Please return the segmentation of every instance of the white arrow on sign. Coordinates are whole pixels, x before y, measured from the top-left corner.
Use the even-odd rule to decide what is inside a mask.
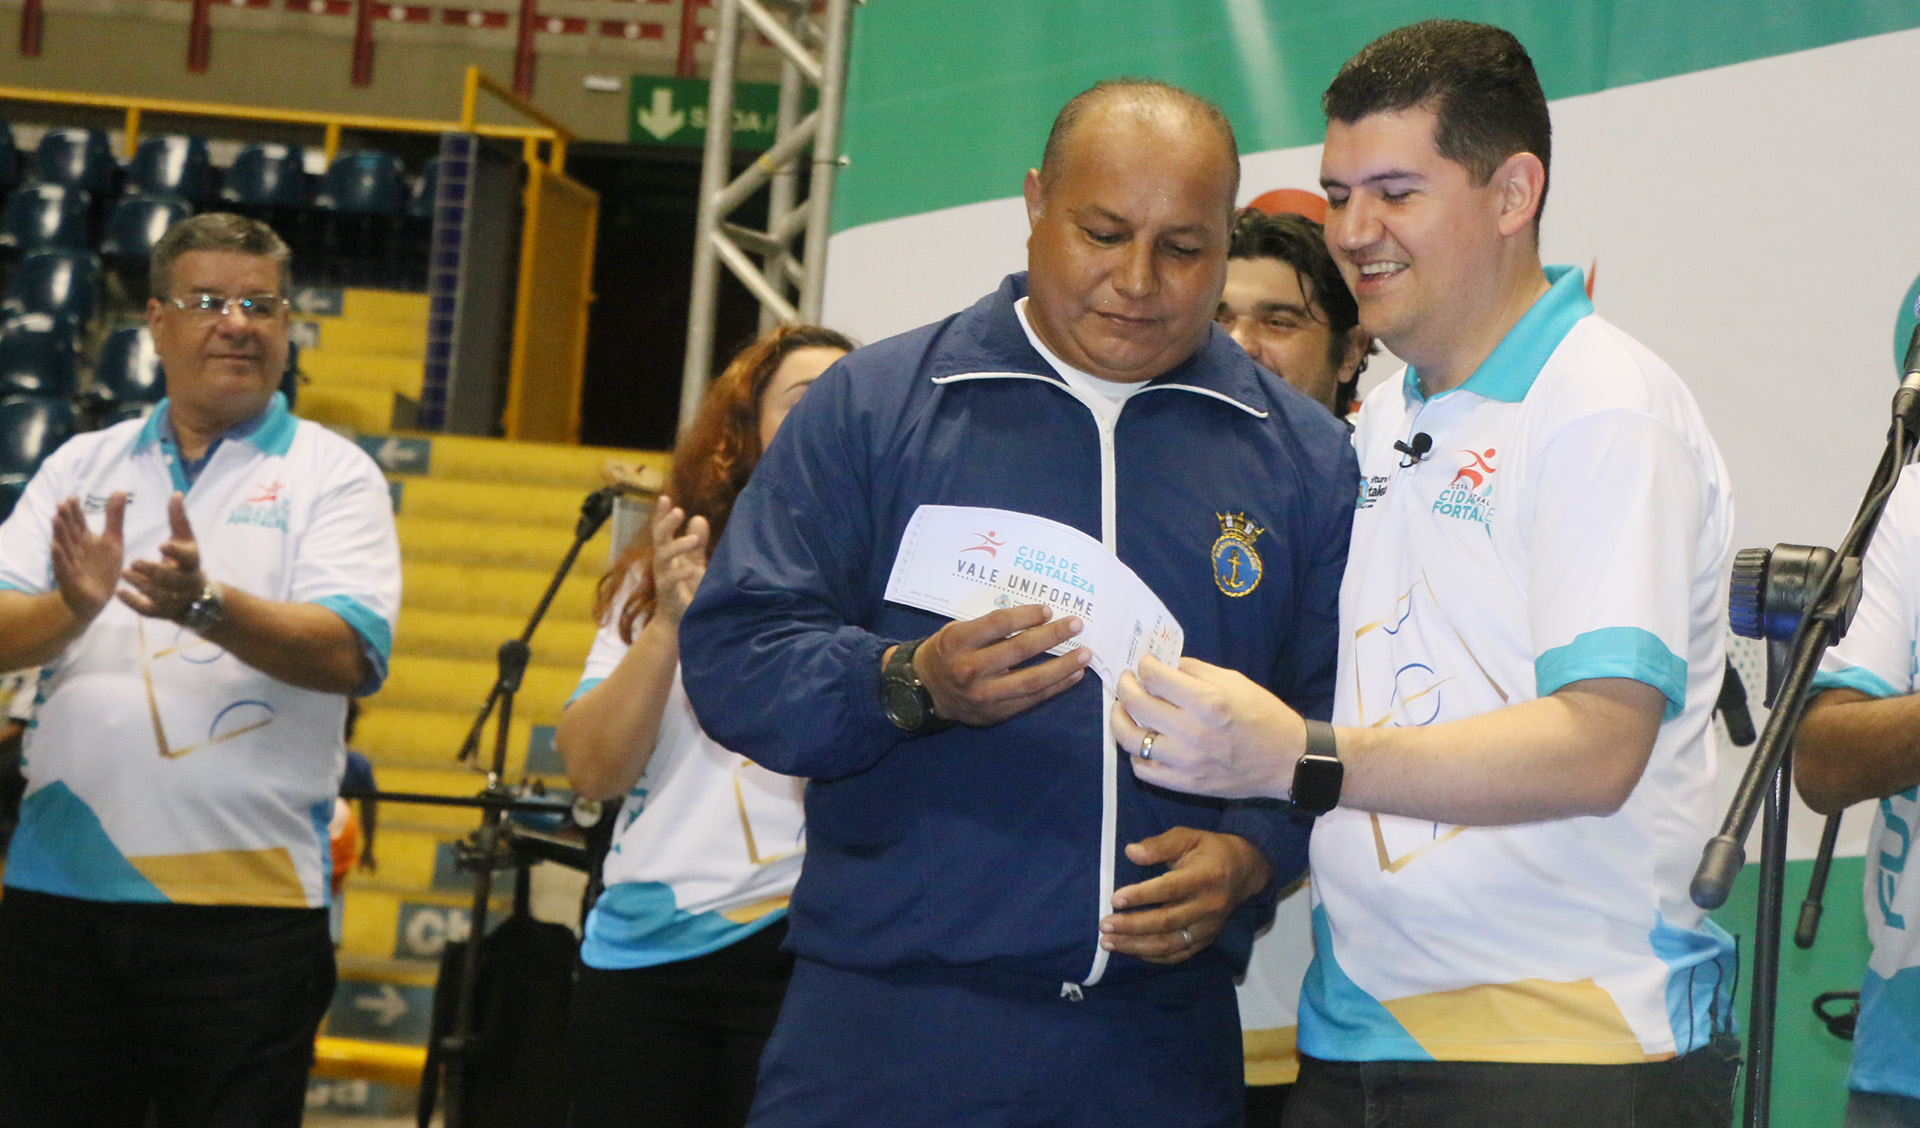
[[[319,310],[325,310],[331,307],[331,303],[319,295],[316,291],[304,288],[297,291],[292,304],[302,313],[311,314]]]
[[[354,997],[354,1007],[374,1013],[377,1024],[384,1027],[394,1025],[407,1010],[406,1001],[391,983],[382,983],[377,994],[370,995],[362,994]]]
[[[657,86],[653,90],[650,108],[637,111],[636,118],[638,124],[657,139],[664,140],[681,129],[686,120],[686,113],[673,109],[673,90]]]
[[[417,462],[417,452],[413,447],[388,437],[381,445],[376,454],[376,460],[386,471],[396,471]]]

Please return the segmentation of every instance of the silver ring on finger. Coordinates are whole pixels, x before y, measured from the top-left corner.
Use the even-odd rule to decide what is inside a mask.
[[[1152,758],[1152,750],[1154,742],[1159,734],[1153,730],[1146,730],[1139,755],[1140,759],[1149,762]]]
[[[1180,933],[1186,947],[1192,947],[1195,942],[1189,930],[1185,928],[1181,928]]]

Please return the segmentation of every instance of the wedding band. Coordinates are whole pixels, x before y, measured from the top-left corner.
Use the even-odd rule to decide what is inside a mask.
[[[1152,750],[1154,742],[1159,734],[1152,730],[1147,730],[1143,739],[1139,757],[1143,760],[1151,761],[1152,757]]]
[[[1187,948],[1193,946],[1194,941],[1188,929],[1183,928],[1179,931]]]

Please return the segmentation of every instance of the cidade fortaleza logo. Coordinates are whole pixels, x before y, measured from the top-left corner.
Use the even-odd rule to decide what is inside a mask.
[[[288,529],[290,502],[283,494],[287,487],[283,482],[272,481],[256,484],[245,502],[230,512],[226,523],[230,525],[238,524],[277,529],[284,532]]]
[[[1035,603],[1047,604],[1057,614],[1092,615],[1095,583],[1081,572],[1079,562],[1024,543],[1012,545],[995,530],[965,534],[973,541],[954,551],[953,576],[998,590],[993,605],[1003,608]]]
[[[1463,450],[1458,453],[1464,460],[1453,478],[1434,503],[1433,512],[1439,515],[1477,522],[1485,526],[1490,526],[1494,511],[1493,494],[1493,479],[1497,471],[1495,447],[1482,450]]]

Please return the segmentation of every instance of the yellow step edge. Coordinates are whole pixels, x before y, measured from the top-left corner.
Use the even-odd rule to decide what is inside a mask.
[[[370,758],[382,787],[386,786],[386,769],[444,769],[457,766],[455,758],[483,699],[478,696],[463,710],[407,708],[375,697],[363,715],[354,746]],[[509,742],[508,770],[517,775],[523,765],[534,720],[517,706],[518,697]],[[482,753],[490,763],[496,727],[491,721],[482,731],[480,745]]]
[[[431,610],[413,605],[402,608],[395,634],[395,654],[483,661],[494,661],[500,644],[510,638],[517,638],[524,628],[524,615]],[[592,621],[550,618],[537,629],[532,642],[532,663],[578,670],[584,663],[598,629]]]
[[[383,433],[391,428],[393,413],[393,391],[329,387],[308,385],[300,390],[294,412],[298,416],[329,427],[344,428],[363,433]]]
[[[551,570],[557,567],[572,542],[572,529],[557,525],[512,524],[402,515],[396,523],[403,554],[407,560],[470,564],[488,564],[507,567]],[[584,547],[575,564],[575,572],[605,569],[608,533],[602,533]]]
[[[430,562],[406,561],[403,555],[403,604],[410,608],[526,616],[535,607],[552,577],[531,569],[511,569]],[[547,614],[556,621],[589,621],[592,616],[597,575],[570,574],[558,588]]]
[[[590,483],[578,488],[548,485],[523,485],[500,481],[468,481],[437,477],[396,477],[403,493],[399,515],[443,519],[554,527],[572,530],[577,522],[582,502],[594,486]],[[593,559],[591,541],[581,558]],[[436,439],[434,461],[439,462]],[[607,537],[605,528],[597,536]]]
[[[430,438],[433,443],[431,474],[433,478],[478,481],[509,481],[574,488],[581,492],[572,505],[576,513],[583,494],[601,485],[600,468],[609,460],[650,467],[663,475],[672,464],[669,452],[458,436],[401,432],[408,437]]]
[[[414,358],[364,355],[313,351],[300,354],[300,370],[309,380],[302,388],[301,401],[314,391],[371,391],[398,392],[418,400],[424,372],[423,361]]]
[[[407,322],[416,321],[424,325],[429,313],[429,299],[425,293],[417,292],[348,288],[343,292],[342,313],[337,320],[368,322]]]
[[[427,1052],[425,1047],[339,1038],[323,1035],[316,1040],[313,1076],[341,1079],[356,1079],[402,1087],[419,1085],[424,1068]]]
[[[301,349],[301,359],[320,354],[355,354],[409,357],[417,361],[424,360],[427,338],[425,317],[418,321],[365,321],[349,319],[311,319],[318,342]]]
[[[433,709],[475,713],[497,676],[496,663],[415,656],[394,662],[378,700],[385,705],[418,710]],[[514,717],[536,724],[555,724],[578,681],[579,670],[533,665],[526,670],[519,693],[515,696]]]

